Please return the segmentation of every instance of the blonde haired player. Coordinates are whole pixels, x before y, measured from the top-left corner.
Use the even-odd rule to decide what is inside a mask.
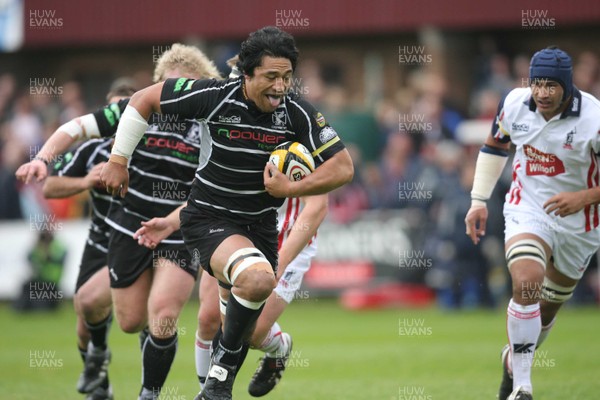
[[[175,356],[177,345],[177,322],[180,311],[189,298],[198,270],[193,265],[180,233],[176,232],[155,249],[150,250],[138,245],[133,236],[142,221],[146,221],[156,216],[167,215],[183,203],[188,197],[197,167],[201,141],[200,127],[195,121],[178,118],[162,118],[157,114],[151,114],[146,129],[146,140],[138,145],[128,165],[132,178],[130,194],[112,204],[105,221],[112,227],[108,251],[108,261],[112,298],[117,319],[122,330],[131,333],[142,331],[147,325],[149,334],[142,337],[142,384],[139,399],[157,399]],[[46,175],[46,164],[76,140],[102,136],[112,136],[121,122],[121,116],[130,99],[126,99],[71,121],[59,128],[44,145],[34,160],[18,169],[17,176],[27,182],[33,179],[42,180]],[[202,52],[194,47],[175,44],[158,59],[155,77],[158,81],[176,77],[196,79],[205,78],[220,79],[218,71]],[[86,363],[84,388],[93,387],[89,382],[106,373],[109,352],[92,348],[94,362]]]
[[[472,205],[466,216],[466,232],[476,245],[485,232],[488,213],[486,203],[506,163],[508,150],[512,141],[516,148],[513,164],[513,181],[504,204],[506,258],[512,281],[512,298],[509,303],[507,313],[508,344],[502,352],[503,377],[499,393],[499,400],[532,400],[531,368],[536,348],[542,344],[554,324],[556,315],[562,304],[571,297],[577,283],[600,246],[600,218],[598,207],[600,200],[599,176],[597,155],[600,149],[600,102],[590,94],[580,91],[573,86],[571,58],[563,51],[553,46],[534,53],[530,66],[530,87],[513,89],[500,104],[492,130],[479,154],[471,195]]]
[[[208,78],[220,79],[222,76],[212,61],[202,52],[196,47],[184,45],[179,43],[174,43],[169,50],[164,52],[159,58],[155,67],[153,77],[154,82],[161,82],[171,76],[184,76],[187,74],[192,74]]]
[[[94,119],[94,114],[90,113],[72,120],[64,124],[54,132],[31,161],[20,166],[16,173],[16,177],[29,184],[33,179],[39,182],[46,178],[48,173],[48,164],[65,151],[77,141],[98,138],[102,136],[98,126],[98,121]],[[157,61],[153,76],[154,82],[161,82],[171,77],[177,77],[191,75],[217,79],[221,79],[221,75],[212,61],[207,58],[205,54],[195,47],[174,43],[170,49],[162,54]],[[114,108],[108,108],[108,112],[116,123],[120,117],[120,113],[114,114]]]

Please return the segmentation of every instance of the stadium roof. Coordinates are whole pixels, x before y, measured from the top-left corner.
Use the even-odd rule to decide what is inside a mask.
[[[596,1],[590,0],[576,2],[561,0],[550,2],[543,0],[510,0],[498,1],[458,0],[450,1],[428,0],[311,0],[295,1],[283,0],[239,1],[229,0],[213,1],[197,0],[189,1],[157,0],[144,2],[129,0],[82,1],[62,0],[26,0],[22,5],[24,38],[23,46],[27,48],[69,46],[110,45],[166,42],[188,37],[199,37],[209,39],[240,39],[260,27],[267,25],[277,25],[299,37],[387,34],[410,31],[426,26],[454,29],[524,28],[526,24],[545,24],[547,29],[600,22],[600,8]]]

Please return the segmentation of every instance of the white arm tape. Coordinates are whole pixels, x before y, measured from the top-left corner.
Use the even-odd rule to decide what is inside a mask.
[[[70,136],[76,140],[85,138],[89,139],[91,138],[100,137],[100,133],[95,117],[91,114],[87,114],[83,116],[70,121],[66,123],[59,127],[57,131],[65,132]]]
[[[477,159],[474,180],[471,195],[474,204],[484,205],[484,202],[490,198],[494,188],[502,173],[508,159],[507,156],[491,154],[486,152],[480,151]]]
[[[115,139],[111,154],[118,155],[129,159],[133,153],[137,145],[143,136],[148,127],[148,123],[133,106],[128,105],[122,115],[115,135]]]
[[[96,119],[92,113],[83,116],[79,118],[81,127],[83,128],[83,133],[85,137],[89,139],[93,138],[97,138],[101,136],[98,125]]]
[[[70,121],[60,126],[57,130],[57,131],[66,133],[74,139],[78,139],[82,137],[83,135],[83,130],[81,125],[75,120],[70,120]]]

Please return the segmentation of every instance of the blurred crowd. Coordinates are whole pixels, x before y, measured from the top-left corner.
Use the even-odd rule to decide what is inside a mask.
[[[467,140],[461,134],[461,125],[468,120],[485,120],[488,131],[500,100],[513,88],[527,86],[529,55],[508,56],[496,51],[483,52],[472,62],[473,80],[469,96],[470,104],[460,105],[454,103],[447,78],[426,65],[417,66],[406,71],[405,80],[392,98],[383,98],[368,106],[336,79],[328,79],[318,61],[309,59],[299,64],[294,80],[302,85],[293,87],[316,106],[341,136],[353,157],[356,172],[353,182],[330,194],[329,218],[334,222],[343,223],[354,221],[364,210],[417,208],[425,214],[423,242],[418,244],[434,261],[434,267],[423,276],[425,282],[438,291],[440,301],[448,307],[493,306],[498,291],[505,291],[507,286],[502,246],[503,226],[501,211],[503,196],[510,183],[510,175],[502,178],[489,207],[493,210],[486,240],[475,248],[464,233],[464,217],[469,207],[475,159],[486,132],[482,132],[479,141]],[[17,167],[35,156],[41,145],[55,129],[72,118],[93,110],[98,104],[88,104],[83,100],[81,82],[71,81],[47,91],[37,89],[32,94],[31,87],[20,84],[11,73],[4,73],[0,78],[0,180],[3,194],[0,198],[0,220],[25,219],[34,214],[52,213],[59,218],[79,218],[87,215],[85,195],[63,200],[44,200],[39,185],[22,185],[13,178]],[[574,55],[574,82],[577,87],[600,97],[600,64],[598,56],[590,51]]]

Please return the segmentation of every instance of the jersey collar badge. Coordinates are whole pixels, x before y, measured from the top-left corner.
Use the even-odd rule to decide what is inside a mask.
[[[573,144],[572,146],[573,141],[573,137],[575,133],[576,135],[576,128],[574,128],[569,132],[567,133],[565,141],[563,144],[563,148],[569,150],[573,150]]]

